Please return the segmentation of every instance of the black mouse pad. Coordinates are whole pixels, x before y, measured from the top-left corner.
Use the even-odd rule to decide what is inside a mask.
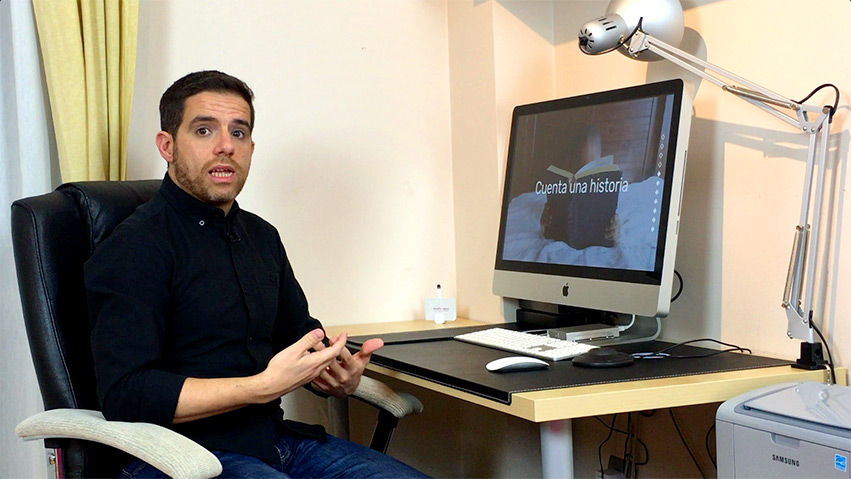
[[[661,378],[788,365],[790,361],[738,353],[726,353],[704,358],[678,359],[654,359],[636,360],[632,366],[613,368],[582,368],[573,366],[569,360],[550,363],[550,369],[509,373],[493,373],[486,370],[484,365],[493,360],[515,354],[449,339],[432,339],[422,342],[399,342],[387,344],[372,355],[372,363],[510,405],[512,393],[618,382]],[[625,353],[656,352],[673,344],[660,341],[620,345],[615,348]],[[712,354],[717,350],[690,346],[682,346],[676,349],[677,355],[690,356]],[[369,337],[352,337],[352,345],[359,345]]]

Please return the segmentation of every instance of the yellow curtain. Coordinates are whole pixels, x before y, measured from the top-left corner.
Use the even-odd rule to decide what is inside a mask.
[[[98,180],[122,180],[126,178],[126,165],[129,127],[135,71],[139,0],[33,0],[33,4],[58,149],[60,169],[63,181]]]

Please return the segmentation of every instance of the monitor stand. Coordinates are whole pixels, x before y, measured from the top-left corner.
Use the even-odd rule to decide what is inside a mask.
[[[596,324],[603,325],[613,325],[616,317],[608,313],[596,310],[544,303],[521,301],[516,312],[516,320],[521,329],[547,329],[577,327]]]
[[[582,308],[521,300],[516,311],[516,321],[521,330],[547,329],[550,336],[577,341],[587,341],[597,345],[621,344],[650,341],[657,339],[661,332],[661,320],[653,317],[635,317],[633,322],[632,316]]]
[[[591,341],[592,344],[600,346],[647,342],[657,340],[661,333],[661,319],[654,317],[636,317],[634,323],[628,328],[620,332],[619,336],[615,338],[607,338]]]

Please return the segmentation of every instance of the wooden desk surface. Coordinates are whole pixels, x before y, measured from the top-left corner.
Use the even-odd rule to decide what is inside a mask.
[[[428,330],[435,330],[474,326],[485,326],[491,323],[460,318],[454,321],[450,321],[440,325],[428,320],[416,320],[378,323],[360,324],[337,326],[326,326],[325,328],[328,335],[332,337],[344,332],[348,333],[349,336],[356,336],[376,334],[377,335],[404,332]]]
[[[566,388],[513,394],[510,406],[500,403],[391,369],[372,364],[368,368],[372,373],[392,378],[538,423],[557,420],[625,412],[720,402],[757,388],[777,383],[805,381],[826,381],[826,370],[807,371],[785,366],[726,372],[683,376],[679,377]],[[350,336],[361,335],[379,335],[388,333],[486,325],[490,323],[464,319],[440,325],[424,320],[325,327],[331,337],[346,331]],[[846,368],[837,368],[837,380],[845,382]]]

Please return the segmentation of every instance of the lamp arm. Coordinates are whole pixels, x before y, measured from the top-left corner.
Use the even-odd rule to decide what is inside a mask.
[[[801,224],[806,224],[806,214],[809,209],[809,202],[811,189],[812,162],[818,165],[818,175],[815,188],[815,205],[813,209],[813,222],[808,253],[804,244],[800,258],[799,263],[794,263],[799,270],[793,271],[793,278],[791,282],[787,277],[787,284],[792,283],[793,287],[792,291],[787,291],[782,304],[787,313],[788,329],[787,333],[790,338],[796,338],[806,340],[810,343],[815,343],[814,331],[811,325],[817,263],[817,251],[819,240],[823,194],[826,174],[825,161],[829,136],[829,128],[821,128],[821,138],[816,143],[816,134],[811,134],[809,140],[807,178],[805,185]],[[807,266],[806,279],[806,289],[802,303],[800,290],[804,264]],[[807,264],[806,258],[807,254],[813,259]]]
[[[647,50],[689,71],[714,84],[723,90],[733,94],[771,114],[797,128],[803,128],[801,115],[793,115],[781,110],[790,110],[797,113],[805,106],[765,88],[742,77],[692,55],[645,33],[639,29],[635,33],[626,47],[632,56],[636,56],[643,51]]]
[[[809,135],[807,161],[799,226],[797,226],[782,305],[787,312],[788,336],[814,343],[815,339],[811,323],[817,261],[807,259],[817,257],[818,244],[825,177],[825,167],[831,112],[829,107],[806,105],[787,98],[719,67],[694,56],[645,33],[639,28],[624,45],[631,56],[636,56],[643,51],[647,50],[667,60],[754,105]],[[810,202],[815,195],[812,228],[809,223]],[[818,177],[814,186],[812,177],[818,167]],[[733,81],[740,85],[729,83]],[[821,132],[820,138],[816,135]]]

